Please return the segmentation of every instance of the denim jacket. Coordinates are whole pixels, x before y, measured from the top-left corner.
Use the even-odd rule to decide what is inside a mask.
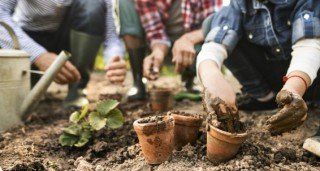
[[[214,41],[214,42],[222,44],[226,46],[229,54],[233,51],[240,39],[246,39],[250,42],[264,48],[270,60],[281,60],[290,58],[292,50],[292,45],[296,43],[299,39],[320,37],[320,0],[265,0],[263,3],[262,0],[232,0],[229,6],[225,7],[213,17],[211,24],[211,29],[206,38],[206,42]]]

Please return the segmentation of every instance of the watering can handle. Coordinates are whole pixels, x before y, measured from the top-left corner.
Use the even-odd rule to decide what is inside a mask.
[[[16,50],[20,50],[21,48],[20,49],[20,44],[16,35],[14,31],[9,25],[4,22],[0,22],[0,26],[1,24],[7,31],[12,39],[14,48]]]

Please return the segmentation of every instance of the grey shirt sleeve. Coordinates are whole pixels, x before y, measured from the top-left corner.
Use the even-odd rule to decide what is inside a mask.
[[[22,50],[23,50],[30,54],[30,59],[33,63],[36,59],[38,57],[42,54],[46,52],[47,52],[46,49],[37,43],[26,34],[18,24],[13,21],[12,14],[17,4],[18,0],[1,0],[0,3],[0,21],[5,23],[12,27],[15,32],[16,36],[17,36]],[[13,43],[11,38],[8,32],[1,26],[0,27],[0,44],[1,48],[8,49],[12,49],[13,47]]]

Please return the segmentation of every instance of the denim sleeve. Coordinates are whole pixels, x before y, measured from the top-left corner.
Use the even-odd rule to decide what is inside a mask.
[[[211,29],[207,35],[206,36],[205,42],[213,42],[225,45],[227,48],[229,54],[231,53],[237,44],[242,35],[242,15],[243,15],[241,10],[238,6],[236,2],[237,1],[232,1],[232,2],[229,6],[222,8],[222,10],[217,13],[216,13],[211,22]]]
[[[303,0],[298,0],[294,13],[293,19],[292,32],[292,44],[294,44],[298,41],[302,39],[309,38],[313,38],[320,37],[320,1],[318,0],[307,0],[309,1]]]

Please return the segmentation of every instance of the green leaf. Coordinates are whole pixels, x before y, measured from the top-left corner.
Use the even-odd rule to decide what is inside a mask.
[[[79,115],[79,120],[83,119],[87,114],[89,109],[89,104],[88,104],[84,106],[83,105],[81,112],[80,117]]]
[[[98,114],[100,113],[95,112],[91,112],[89,115],[89,122],[93,129],[95,130],[99,130],[103,128],[104,126],[105,128],[106,122],[107,119],[100,115]]]
[[[79,141],[75,144],[73,145],[77,147],[82,147],[87,144],[92,136],[92,134],[90,130],[84,129],[80,136],[80,137]]]
[[[63,146],[67,146],[71,147],[78,141],[79,137],[77,136],[65,133],[63,133],[59,138],[59,143]]]
[[[64,129],[63,131],[68,134],[75,135],[80,135],[80,134],[82,130],[81,126],[76,124],[72,124],[72,125]]]
[[[80,120],[80,113],[77,111],[73,112],[70,116],[70,119],[69,117],[70,122],[74,123],[78,123]]]
[[[124,117],[123,117],[122,113],[119,109],[115,109],[111,111],[110,112],[107,117],[107,126],[113,129],[115,129],[121,127],[125,121]]]
[[[116,108],[119,104],[119,102],[115,100],[104,100],[106,101],[102,101],[97,104],[97,111],[104,116],[107,116],[110,111]]]

